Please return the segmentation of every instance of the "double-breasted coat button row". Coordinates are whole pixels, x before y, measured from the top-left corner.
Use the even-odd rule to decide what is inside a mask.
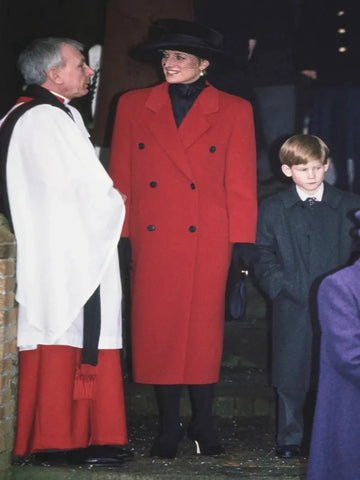
[[[138,143],[138,149],[143,150],[141,149],[145,149],[145,144],[143,142],[139,142],[141,143]],[[216,151],[216,146],[210,146],[209,151],[211,153],[215,153]]]
[[[147,230],[151,232],[154,231],[155,231],[156,228],[155,225],[151,224],[147,226]],[[191,226],[188,227],[189,232],[193,233],[196,232],[197,229],[196,226],[191,225]]]
[[[156,230],[156,229],[155,225],[151,224],[147,225],[147,230],[151,232]],[[188,227],[189,232],[193,233],[197,230],[196,226],[192,225]],[[157,182],[155,181],[151,181],[148,185],[152,188],[156,188],[157,186]],[[145,148],[145,144],[141,141],[138,145],[138,148],[141,150]],[[212,145],[209,149],[210,152],[213,153],[216,151],[216,147]],[[196,190],[196,186],[194,182],[190,183],[190,187],[192,190]]]
[[[157,182],[155,181],[151,181],[149,184],[150,187],[152,188],[156,188],[157,186]],[[196,188],[195,182],[194,184],[193,181],[190,185],[190,188],[193,190],[197,189]]]

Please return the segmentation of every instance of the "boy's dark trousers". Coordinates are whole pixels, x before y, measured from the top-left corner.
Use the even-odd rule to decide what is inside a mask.
[[[307,392],[302,389],[277,389],[277,414],[278,418],[277,425],[277,442],[278,446],[289,445],[296,445],[301,446],[304,434],[304,408]]]

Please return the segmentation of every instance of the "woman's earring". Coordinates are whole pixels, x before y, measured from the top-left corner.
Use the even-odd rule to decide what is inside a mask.
[[[200,76],[202,77],[206,74],[206,70],[205,69],[200,71]]]

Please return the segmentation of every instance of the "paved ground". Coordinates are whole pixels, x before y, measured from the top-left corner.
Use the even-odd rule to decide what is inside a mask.
[[[130,440],[129,447],[134,453],[133,459],[127,462],[119,469],[34,466],[30,464],[23,466],[14,466],[0,476],[1,480],[81,480],[85,479],[98,480],[156,480],[186,480],[190,479],[201,480],[215,479],[220,480],[244,479],[259,480],[304,480],[306,472],[306,459],[302,458],[295,460],[282,460],[275,457],[273,441],[274,435],[272,423],[262,419],[218,419],[218,425],[226,451],[226,455],[215,457],[196,456],[192,443],[186,438],[181,442],[177,458],[170,460],[152,459],[149,455],[149,449],[157,429],[156,420],[147,416],[130,422],[129,428]]]

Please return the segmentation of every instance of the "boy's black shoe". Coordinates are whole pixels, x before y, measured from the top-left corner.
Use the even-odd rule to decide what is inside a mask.
[[[281,458],[295,458],[300,456],[300,447],[297,445],[280,445],[276,450],[276,456],[277,456]]]

